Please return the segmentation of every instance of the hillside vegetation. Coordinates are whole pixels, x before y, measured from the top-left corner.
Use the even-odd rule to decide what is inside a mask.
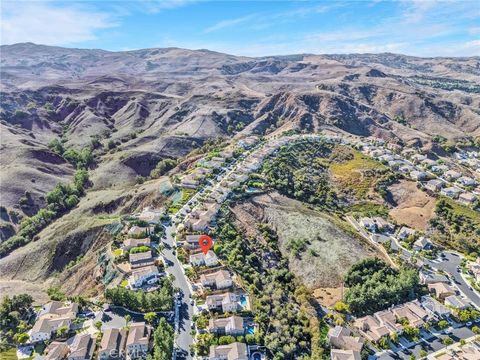
[[[413,268],[403,268],[396,270],[381,260],[373,258],[364,260],[352,266],[345,276],[345,286],[349,287],[345,295],[345,300],[351,312],[358,316],[369,314],[386,309],[392,305],[397,305],[416,298],[419,293],[419,279],[417,270]]]
[[[254,299],[255,320],[259,327],[258,339],[260,344],[264,344],[267,350],[268,357],[276,360],[298,358],[296,359],[309,358],[321,359],[326,357],[324,352],[325,340],[320,333],[320,324],[315,312],[310,304],[311,298],[310,292],[302,286],[288,269],[288,261],[283,258],[278,248],[278,240],[274,231],[265,224],[259,225],[259,232],[261,239],[247,237],[235,226],[235,217],[225,208],[219,221],[214,235],[219,240],[215,245],[215,252],[241,277],[241,281],[247,288]]]
[[[430,222],[435,232],[434,234],[435,240],[447,247],[452,248],[464,253],[471,254],[475,257],[480,254],[480,213],[449,198],[441,197],[437,202],[435,212],[435,216]]]

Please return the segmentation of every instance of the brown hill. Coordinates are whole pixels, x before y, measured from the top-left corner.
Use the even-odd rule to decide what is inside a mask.
[[[209,139],[277,132],[294,128],[312,132],[335,128],[360,135],[372,135],[425,145],[435,133],[453,140],[480,135],[480,58],[419,58],[393,54],[331,55],[301,55],[255,58],[240,57],[203,50],[194,51],[174,48],[113,52],[98,50],[61,48],[26,43],[1,46],[1,95],[0,122],[1,130],[0,183],[1,203],[0,236],[2,240],[12,235],[21,216],[30,215],[45,203],[44,195],[58,183],[72,179],[74,167],[47,147],[53,139],[61,140],[66,148],[95,147],[96,166],[90,170],[93,187],[90,192],[109,194],[109,201],[128,192],[138,175],[147,176],[160,159],[182,157]],[[47,277],[50,272],[59,271],[49,255],[79,241],[79,236],[72,233],[78,218],[89,217],[97,199],[81,200],[79,207],[57,224],[47,227],[36,241],[0,260],[0,270],[5,270],[9,278],[24,280]],[[82,241],[83,247],[74,248],[74,255],[87,253],[96,242]],[[20,259],[24,270],[23,276],[12,275],[11,270]],[[48,264],[39,268],[35,252]],[[91,234],[89,229],[83,229],[82,234]]]

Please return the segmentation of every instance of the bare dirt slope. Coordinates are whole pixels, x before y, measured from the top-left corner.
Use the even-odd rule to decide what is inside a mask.
[[[98,258],[107,251],[106,245],[113,239],[104,226],[118,221],[121,215],[130,213],[149,205],[158,207],[166,200],[158,191],[158,185],[166,179],[159,179],[135,186],[128,190],[123,189],[90,191],[78,207],[54,222],[39,233],[37,240],[31,242],[0,259],[0,289],[10,289],[17,287],[18,292],[27,291],[33,291],[39,294],[46,291],[49,286],[59,286],[68,294],[93,294],[102,288],[98,286]],[[71,265],[77,260],[77,265]]]
[[[396,142],[413,142],[423,146],[436,134],[455,139],[480,135],[480,61],[478,57],[425,59],[393,54],[342,55],[301,55],[255,58],[238,57],[205,50],[196,51],[173,48],[114,52],[86,49],[70,49],[25,43],[1,46],[0,165],[0,240],[12,236],[22,216],[30,216],[45,204],[45,194],[60,182],[69,182],[75,170],[72,165],[48,148],[48,143],[60,139],[66,148],[94,147],[95,163],[89,170],[93,185],[75,209],[43,230],[33,242],[0,260],[0,280],[32,282],[46,286],[52,274],[60,274],[53,281],[61,283],[67,263],[79,255],[85,256],[86,265],[75,270],[74,287],[67,290],[74,294],[81,282],[90,283],[88,255],[99,250],[107,240],[100,237],[102,221],[96,216],[103,212],[115,214],[131,211],[147,203],[159,187],[142,190],[134,185],[137,176],[147,176],[160,160],[167,158],[181,158],[211,139],[271,134],[293,129],[309,132],[339,130],[360,135],[375,135]],[[304,219],[303,236],[317,238],[307,245],[318,255],[304,255],[291,260],[306,277],[336,284],[338,280],[334,275],[349,263],[366,254],[359,244],[337,228],[332,228],[328,217],[292,209],[273,209],[265,213],[283,234],[282,250],[295,234],[290,234],[281,225],[295,223],[290,211]],[[327,261],[328,267],[320,266],[321,260]],[[319,266],[308,266],[312,260]]]
[[[427,142],[433,133],[452,138],[480,135],[480,86],[479,57],[426,59],[393,54],[343,55],[299,55],[257,58],[238,57],[205,50],[196,51],[172,48],[115,52],[87,49],[70,49],[25,43],[1,46],[1,96],[0,120],[2,135],[2,205],[20,210],[19,201],[26,191],[33,195],[33,207],[41,205],[41,196],[59,181],[70,179],[72,168],[53,156],[46,146],[53,139],[63,138],[65,146],[78,148],[90,145],[92,138],[98,138],[104,147],[112,140],[117,146],[105,156],[99,156],[95,177],[97,188],[132,184],[137,175],[147,176],[161,158],[182,156],[208,139],[219,137],[227,138],[237,134],[264,134],[280,129],[299,129],[318,132],[326,127],[334,127],[360,135],[375,135],[395,140]],[[399,118],[405,120],[408,126],[398,123]]]
[[[415,182],[403,180],[398,183],[392,185],[389,188],[394,204],[394,208],[390,210],[390,215],[398,224],[404,224],[417,230],[424,231],[427,229],[429,220],[434,217],[436,200],[424,192],[418,189]]]
[[[376,255],[375,251],[361,240],[349,233],[346,224],[337,219],[316,211],[310,210],[301,203],[273,192],[268,194],[254,197],[249,201],[235,206],[233,210],[243,225],[253,231],[259,222],[267,222],[275,229],[279,238],[279,246],[281,251],[289,260],[289,267],[309,288],[335,287],[341,284],[342,276],[352,264],[364,258]],[[296,255],[291,247],[293,241],[304,241],[304,246]]]

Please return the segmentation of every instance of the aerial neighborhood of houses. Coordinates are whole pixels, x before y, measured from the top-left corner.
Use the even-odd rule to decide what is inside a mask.
[[[471,205],[477,200],[480,193],[480,182],[476,178],[480,172],[480,153],[476,151],[472,151],[459,153],[455,153],[448,166],[442,159],[433,160],[427,157],[427,155],[419,153],[413,149],[408,149],[401,151],[389,149],[382,141],[373,141],[371,142],[357,142],[355,145],[361,148],[362,152],[380,161],[409,178],[418,182],[420,186],[433,195],[444,195],[456,200],[466,205]]]
[[[106,301],[95,299],[82,304],[66,299],[49,301],[39,309],[27,343],[19,346],[18,353],[21,358],[30,357],[38,343],[47,346],[36,358],[77,360],[118,358],[127,359],[144,358],[152,349],[156,324],[163,318],[173,327],[176,337],[172,358],[195,358],[217,360],[267,359],[265,348],[255,342],[255,335],[258,330],[252,296],[242,284],[240,277],[228,266],[214,246],[206,251],[199,247],[200,236],[211,233],[224,202],[239,192],[257,191],[245,185],[251,173],[259,169],[264,159],[289,142],[320,137],[315,135],[290,135],[274,137],[267,141],[255,136],[247,137],[228,147],[195,161],[175,183],[170,207],[161,209],[146,207],[139,213],[124,217],[117,225],[107,228],[116,236],[101,259],[101,273],[97,276],[106,289]],[[431,359],[480,359],[480,344],[470,339],[467,345],[454,353],[437,354],[448,345],[441,342],[441,334],[454,334],[459,340],[472,337],[472,325],[480,322],[480,297],[472,298],[480,279],[480,258],[465,260],[453,271],[442,258],[446,256],[427,235],[406,226],[396,224],[381,216],[347,217],[360,234],[388,256],[393,253],[410,266],[418,269],[420,282],[426,291],[421,297],[372,314],[356,318],[351,316],[345,324],[331,324],[328,336],[331,360],[359,360],[365,358],[365,349],[372,359],[395,359],[394,354],[414,349],[423,342],[432,343]],[[414,149],[392,149],[380,139],[362,139],[339,136],[321,137],[325,141],[353,146],[411,180],[433,196],[446,196],[467,206],[474,206],[480,193],[480,154],[474,151],[455,153],[452,162],[436,160]],[[206,333],[222,341],[202,350],[200,340]],[[133,299],[135,306],[129,308],[126,298]]]

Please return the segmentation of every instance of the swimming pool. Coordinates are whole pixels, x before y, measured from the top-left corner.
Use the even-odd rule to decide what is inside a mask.
[[[252,357],[253,360],[261,360],[262,357],[260,353],[256,352],[258,353],[254,353]]]
[[[255,333],[255,327],[252,325],[248,325],[246,328],[246,334],[251,334],[251,335]]]
[[[246,296],[242,295],[241,295],[239,299],[239,303],[244,309],[247,305],[247,300]]]

